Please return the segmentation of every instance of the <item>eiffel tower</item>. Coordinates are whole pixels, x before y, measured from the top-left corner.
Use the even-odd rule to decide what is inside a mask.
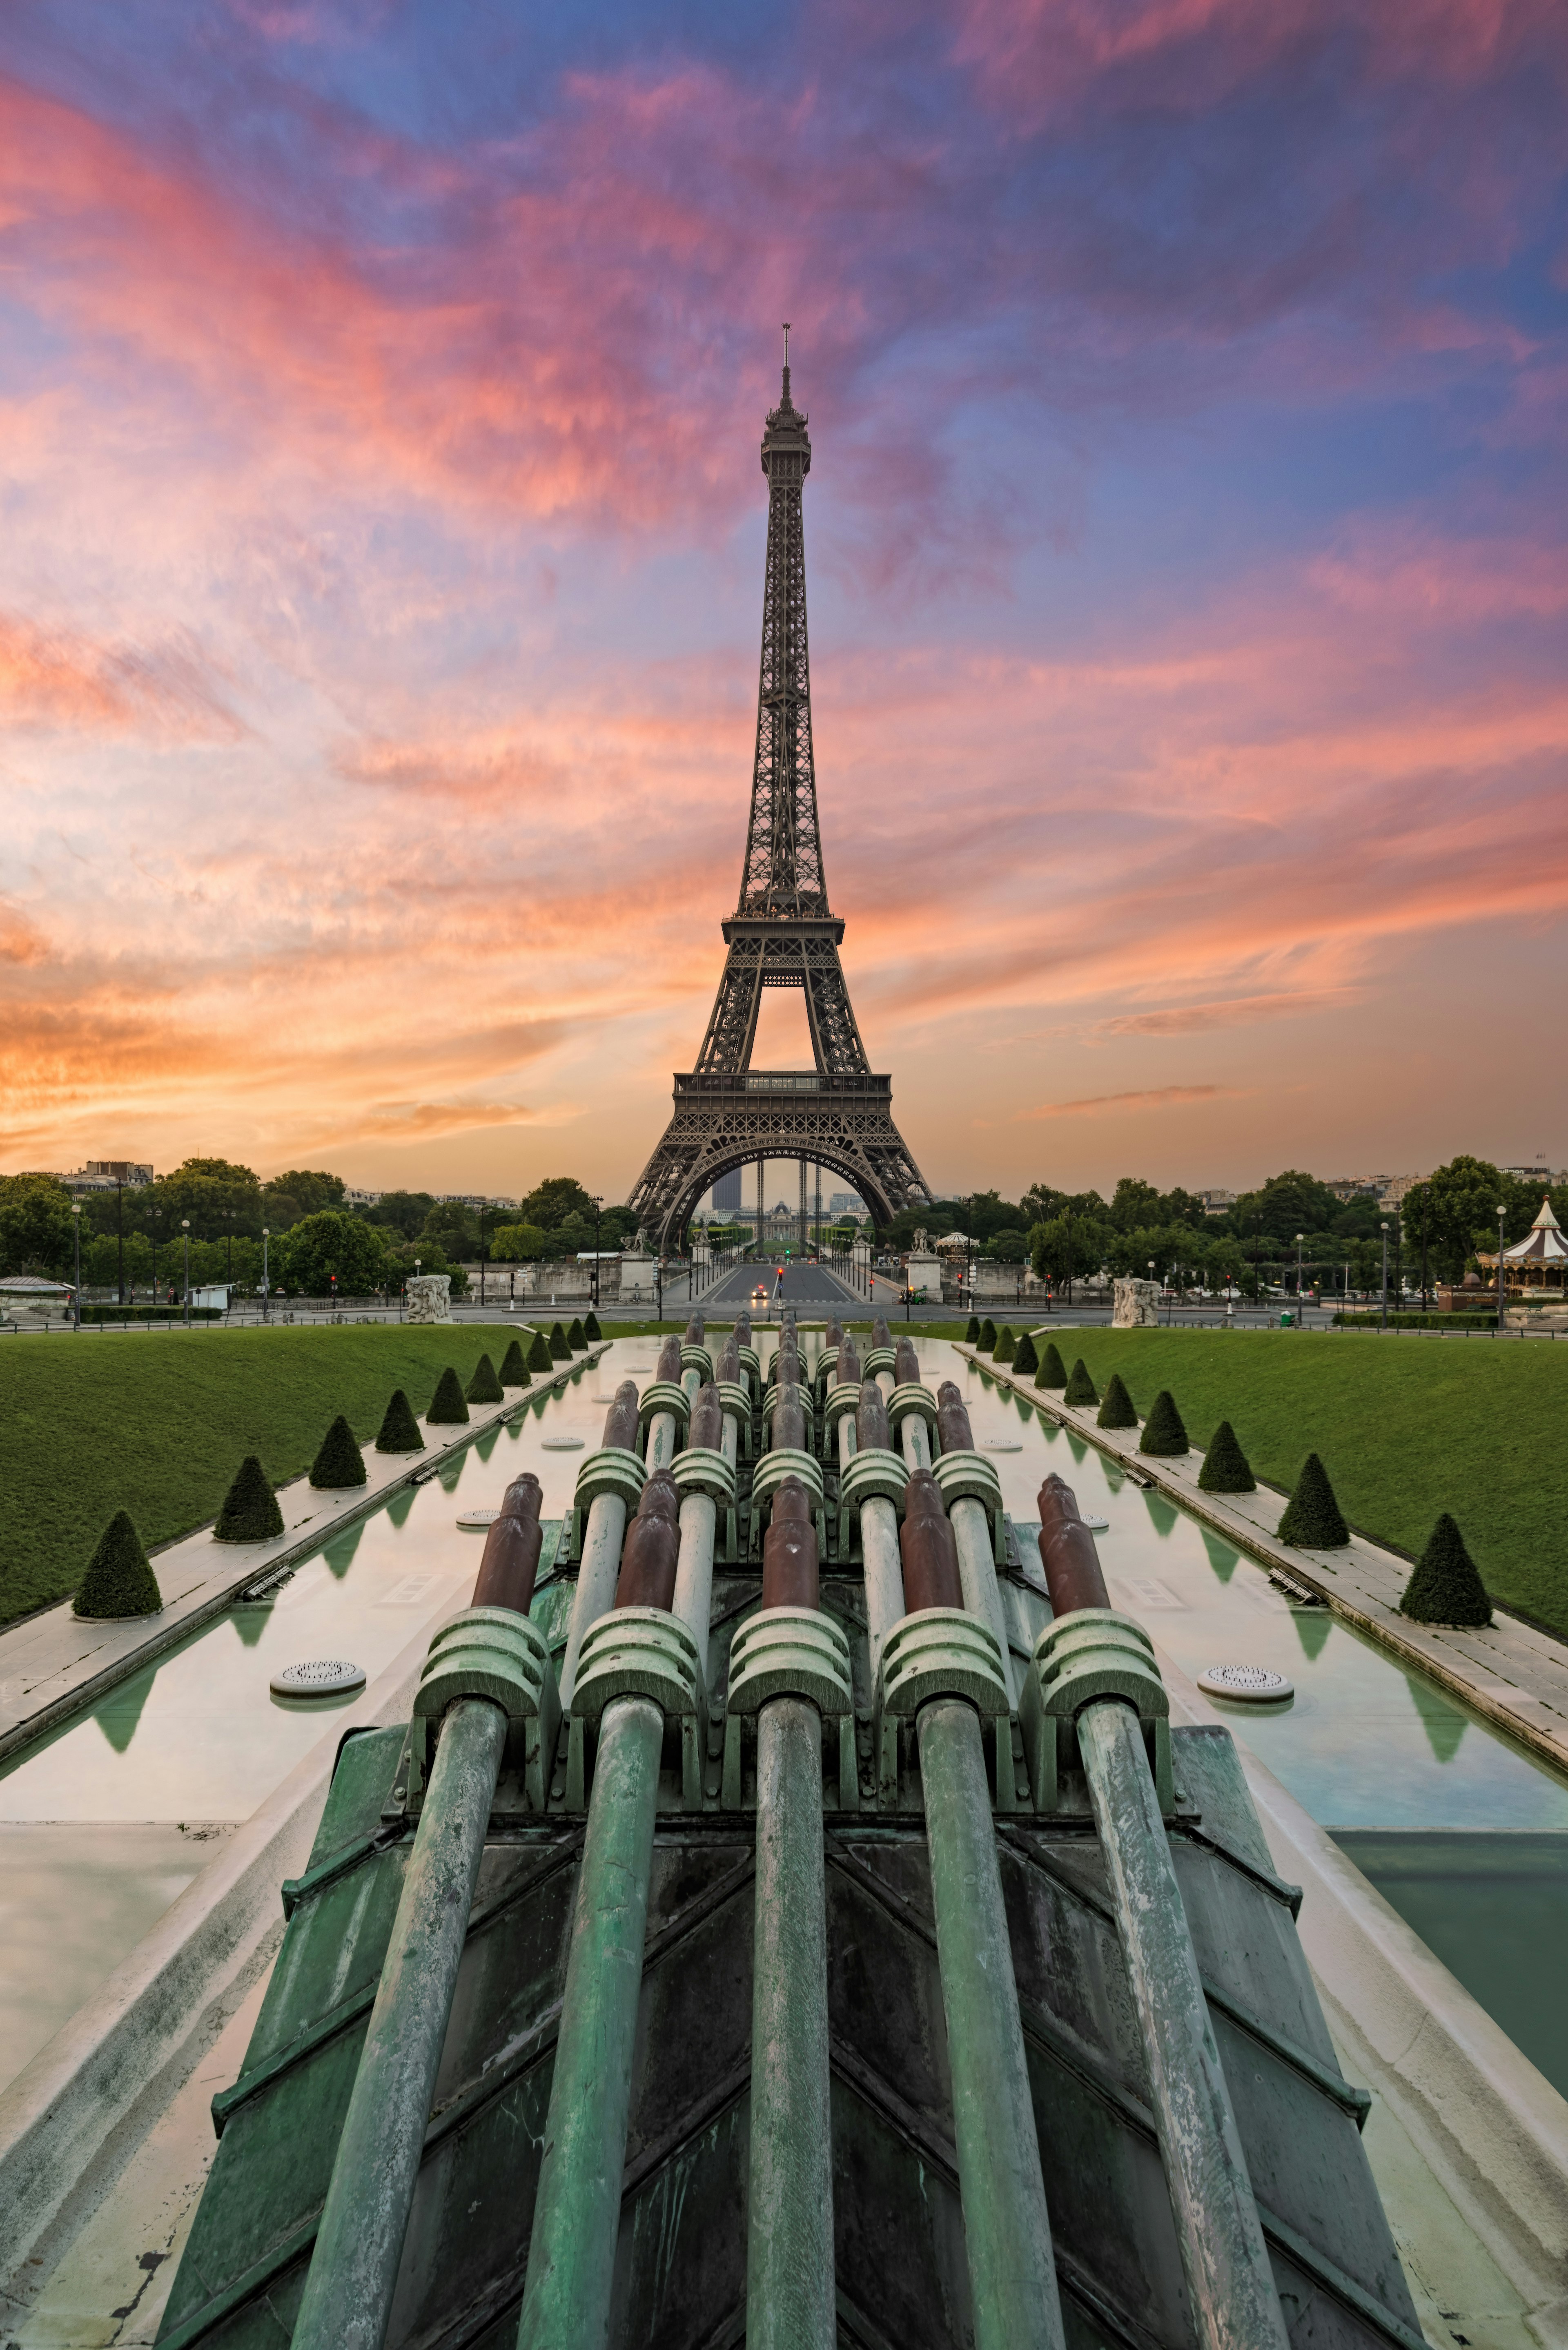
[[[696,1068],[674,1076],[673,1117],[628,1198],[642,1228],[660,1250],[678,1243],[702,1193],[726,1172],[753,1162],[767,1159],[799,1159],[803,1226],[808,1165],[841,1174],[880,1223],[932,1196],[891,1116],[891,1076],[872,1074],[838,955],[846,924],[829,910],[821,846],[812,743],[802,488],[811,460],[806,417],[792,404],[786,327],[781,402],[768,413],[760,455],[770,492],[756,746],[746,847],[737,911],[722,926],[728,953]],[[763,989],[801,988],[815,1065],[814,1071],[754,1070],[752,1060]]]

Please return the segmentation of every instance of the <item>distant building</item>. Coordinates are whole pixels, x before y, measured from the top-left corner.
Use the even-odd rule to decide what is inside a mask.
[[[1207,1214],[1217,1215],[1226,1213],[1237,1204],[1237,1195],[1231,1191],[1221,1189],[1201,1190],[1197,1195]]]
[[[142,1188],[151,1184],[154,1179],[154,1170],[151,1164],[126,1160],[85,1161],[80,1170],[58,1177],[67,1190],[77,1194],[104,1191],[121,1186]]]
[[[448,1194],[436,1196],[439,1204],[453,1204],[465,1206],[476,1211],[492,1209],[516,1211],[521,1204],[517,1198],[501,1195]],[[362,1196],[379,1200],[384,1195],[378,1193],[373,1195],[348,1193],[350,1201]]]
[[[719,1179],[712,1187],[712,1207],[716,1213],[723,1215],[731,1214],[741,1207],[742,1199],[743,1170],[737,1168]]]
[[[843,1214],[864,1215],[866,1211],[863,1201],[858,1194],[850,1191],[841,1191],[832,1193],[826,1203],[826,1212],[835,1216]]]
[[[351,1207],[369,1207],[379,1203],[384,1195],[381,1191],[368,1190],[346,1185],[344,1196],[345,1204]]]

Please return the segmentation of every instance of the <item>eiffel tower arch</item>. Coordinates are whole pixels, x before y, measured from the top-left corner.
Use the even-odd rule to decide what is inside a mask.
[[[890,1076],[873,1074],[853,1011],[839,952],[846,925],[829,909],[821,846],[812,739],[802,488],[811,463],[806,417],[792,403],[786,342],[781,403],[767,417],[761,454],[769,496],[756,744],[746,846],[737,911],[722,926],[728,952],[695,1069],[674,1076],[673,1117],[628,1197],[642,1226],[661,1250],[680,1235],[704,1191],[732,1169],[773,1158],[818,1165],[844,1177],[881,1222],[932,1195],[892,1117]],[[797,987],[803,993],[815,1068],[794,1071],[755,1070],[751,1063],[764,988]]]

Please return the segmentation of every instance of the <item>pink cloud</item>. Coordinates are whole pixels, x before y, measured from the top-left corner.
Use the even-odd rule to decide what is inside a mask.
[[[1033,1120],[1098,1116],[1107,1113],[1161,1108],[1240,1097],[1237,1089],[1207,1084],[1139,1089],[1044,1105],[1017,1114],[1022,1119]]]

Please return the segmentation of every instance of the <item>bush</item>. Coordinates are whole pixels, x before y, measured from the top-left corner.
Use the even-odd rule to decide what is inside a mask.
[[[431,1407],[426,1416],[428,1424],[444,1425],[467,1422],[470,1415],[458,1376],[454,1368],[449,1366],[441,1373]]]
[[[471,1403],[489,1404],[504,1400],[504,1389],[488,1352],[483,1352],[466,1391],[466,1399]]]
[[[1441,1513],[1400,1602],[1400,1612],[1421,1623],[1478,1628],[1490,1624],[1493,1615],[1484,1584],[1451,1514]]]
[[[1161,1389],[1156,1399],[1140,1439],[1139,1451],[1146,1455],[1162,1457],[1185,1456],[1190,1449],[1188,1434],[1169,1389]]]
[[[1350,1535],[1323,1464],[1315,1451],[1309,1453],[1300,1472],[1289,1503],[1277,1530],[1278,1540],[1294,1546],[1313,1548],[1346,1547]]]
[[[1138,1424],[1137,1415],[1127,1389],[1119,1373],[1114,1371],[1108,1382],[1097,1417],[1097,1425],[1108,1430],[1136,1429]]]
[[[1422,1328],[1444,1331],[1490,1331],[1496,1328],[1495,1308],[1490,1312],[1457,1311],[1389,1312],[1386,1326],[1392,1329]],[[1350,1328],[1381,1328],[1382,1317],[1379,1309],[1363,1312],[1335,1312],[1334,1326]]]
[[[517,1337],[514,1336],[504,1358],[499,1376],[502,1388],[525,1387],[533,1383],[520,1342]]]
[[[132,1520],[123,1508],[115,1514],[100,1538],[75,1596],[74,1612],[80,1618],[109,1618],[148,1616],[161,1611],[163,1605],[159,1586]]]
[[[566,1335],[567,1347],[572,1354],[585,1351],[588,1343],[583,1322],[574,1317]]]
[[[1067,1372],[1055,1341],[1049,1341],[1035,1376],[1034,1384],[1037,1388],[1049,1389],[1064,1388],[1067,1383]]]
[[[595,1313],[591,1308],[582,1325],[587,1341],[591,1344],[602,1343],[603,1332]]]
[[[971,1315],[966,1327],[963,1343],[971,1346],[979,1345],[981,1334],[981,1327],[978,1316]]]
[[[1222,1420],[1213,1432],[1197,1481],[1201,1490],[1216,1492],[1243,1492],[1256,1491],[1256,1481],[1229,1420]]]
[[[1017,1340],[1011,1326],[1004,1326],[998,1336],[993,1359],[999,1366],[1015,1362],[1017,1350]]]
[[[314,1489],[336,1490],[366,1484],[367,1473],[360,1450],[346,1417],[340,1414],[332,1421],[309,1472],[309,1482]]]
[[[981,1325],[977,1343],[979,1352],[992,1353],[997,1343],[997,1332],[995,1324],[988,1316]]]
[[[247,1543],[265,1541],[284,1534],[284,1521],[274,1491],[258,1459],[254,1454],[245,1457],[234,1478],[218,1515],[214,1529],[215,1539],[224,1542]]]
[[[1085,1407],[1096,1404],[1099,1400],[1098,1393],[1083,1357],[1079,1357],[1075,1361],[1071,1374],[1066,1382],[1064,1400],[1070,1406]]]
[[[530,1370],[547,1373],[553,1370],[555,1358],[549,1342],[542,1331],[535,1330],[525,1360]]]
[[[1032,1334],[1025,1332],[1019,1337],[1012,1365],[1014,1374],[1020,1376],[1035,1371],[1038,1367],[1038,1355]]]
[[[556,1321],[552,1326],[548,1339],[548,1347],[552,1363],[570,1359],[571,1349],[561,1321]]]
[[[382,1453],[397,1453],[422,1450],[425,1442],[405,1391],[400,1388],[394,1391],[389,1402],[374,1449]]]

